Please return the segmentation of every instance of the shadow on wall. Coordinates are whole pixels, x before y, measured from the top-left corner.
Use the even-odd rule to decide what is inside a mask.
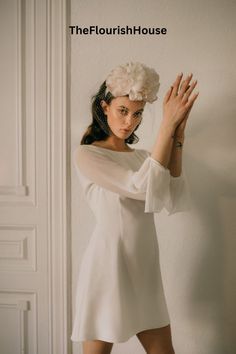
[[[189,146],[192,151],[186,155],[186,163],[191,191],[193,195],[194,207],[201,223],[197,237],[196,244],[194,266],[191,272],[192,282],[186,300],[189,304],[187,308],[187,315],[190,322],[194,323],[201,328],[201,332],[206,334],[207,340],[207,347],[211,349],[212,353],[219,354],[236,352],[236,340],[235,336],[236,326],[236,309],[235,305],[236,291],[236,271],[235,262],[236,240],[236,219],[235,215],[236,205],[236,158],[232,151],[236,151],[235,133],[236,129],[235,109],[231,106],[236,104],[236,100],[232,101],[232,97],[220,97],[208,111],[204,110],[204,117],[200,119],[193,119],[193,129],[194,135],[188,134]],[[222,117],[222,106],[226,108],[226,114]]]

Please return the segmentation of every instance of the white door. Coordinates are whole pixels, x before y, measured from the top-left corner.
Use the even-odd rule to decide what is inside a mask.
[[[66,0],[0,0],[0,37],[1,43],[0,78],[0,95],[1,99],[0,110],[0,354],[42,354],[53,353],[57,354],[70,352],[70,315],[68,310],[70,299],[67,271],[68,271],[67,254],[69,247],[68,217],[69,179],[67,157],[71,155],[68,148],[66,118],[66,77]]]

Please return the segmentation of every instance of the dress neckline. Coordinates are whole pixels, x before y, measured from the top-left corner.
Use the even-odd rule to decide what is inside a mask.
[[[92,147],[108,151],[116,153],[123,153],[121,154],[126,153],[135,153],[136,151],[136,149],[135,149],[132,151],[119,151],[113,150],[106,148],[98,146],[91,144],[84,144],[82,145],[88,146],[92,146]]]

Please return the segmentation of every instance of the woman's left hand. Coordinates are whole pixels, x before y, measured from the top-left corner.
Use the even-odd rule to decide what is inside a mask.
[[[191,110],[193,106],[193,103],[189,108],[184,118],[181,122],[177,127],[174,134],[174,137],[180,137],[178,138],[183,137],[184,139],[184,133],[187,121],[188,118]],[[186,89],[186,91],[187,91],[190,86],[189,85]]]
[[[188,118],[192,107],[192,105],[187,112],[184,119],[181,122],[177,127],[174,134],[175,137],[184,137],[184,133],[187,121]]]

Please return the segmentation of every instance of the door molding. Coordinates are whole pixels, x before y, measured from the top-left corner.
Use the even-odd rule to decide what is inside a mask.
[[[49,208],[48,214],[49,256],[49,303],[50,312],[49,316],[50,330],[50,353],[55,354],[66,354],[71,353],[71,342],[70,338],[71,326],[71,280],[70,273],[71,266],[70,262],[71,256],[71,226],[70,217],[71,213],[70,190],[70,117],[69,110],[70,84],[69,80],[70,60],[70,38],[67,32],[70,15],[70,1],[64,0],[47,0],[47,109],[48,153],[48,202]]]

